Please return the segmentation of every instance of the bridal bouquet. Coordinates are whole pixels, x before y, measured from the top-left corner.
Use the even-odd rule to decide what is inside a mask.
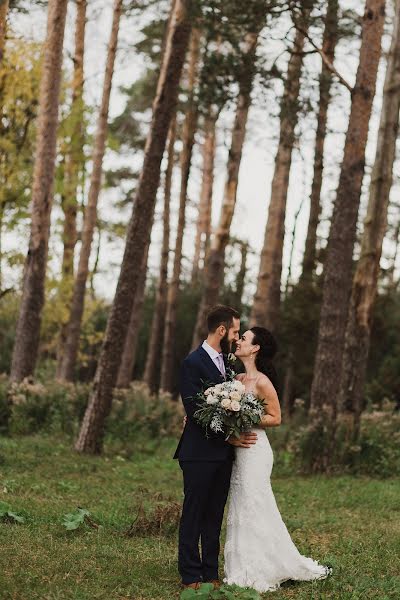
[[[246,392],[245,387],[240,381],[236,380],[228,381],[209,387],[195,397],[199,400],[199,409],[195,412],[194,417],[200,425],[204,427],[207,433],[208,429],[216,433],[222,433],[226,435],[226,439],[232,435],[239,438],[241,433],[249,430],[256,425],[260,423],[261,417],[264,413],[264,403],[252,393]]]

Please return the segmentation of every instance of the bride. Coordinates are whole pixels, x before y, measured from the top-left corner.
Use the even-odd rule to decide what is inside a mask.
[[[281,419],[280,407],[274,385],[276,376],[271,361],[277,349],[275,340],[269,331],[261,327],[254,327],[244,333],[238,342],[235,354],[244,364],[246,372],[237,376],[243,383],[247,391],[264,400],[266,407],[260,426],[254,429],[258,434],[256,444],[248,448],[237,447],[231,478],[226,540],[224,556],[225,560],[225,583],[254,588],[260,592],[276,590],[285,580],[302,580],[307,581],[325,578],[330,572],[329,568],[321,565],[312,559],[301,555],[292,541],[279,512],[271,486],[270,477],[273,464],[273,452],[263,428],[280,425]]]

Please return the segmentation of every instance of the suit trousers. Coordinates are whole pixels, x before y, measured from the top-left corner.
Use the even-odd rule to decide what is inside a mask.
[[[222,461],[178,461],[183,472],[184,490],[184,500],[179,531],[178,565],[183,584],[198,582],[205,582],[218,579],[218,558],[220,547],[219,541],[225,505],[228,496],[232,466],[232,459]],[[201,543],[201,558],[200,556],[199,543]]]

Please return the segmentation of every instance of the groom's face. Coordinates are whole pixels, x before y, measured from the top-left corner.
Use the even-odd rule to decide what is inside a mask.
[[[236,343],[239,339],[240,325],[240,319],[233,318],[231,326],[227,329],[225,329],[225,333],[220,343],[222,352],[225,354],[232,352],[234,352]]]

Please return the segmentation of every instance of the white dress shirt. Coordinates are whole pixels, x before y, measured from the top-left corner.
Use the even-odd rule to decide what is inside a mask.
[[[223,354],[218,352],[208,344],[206,340],[202,343],[202,347],[207,353],[218,369],[224,377],[226,376],[225,365],[224,366]]]

